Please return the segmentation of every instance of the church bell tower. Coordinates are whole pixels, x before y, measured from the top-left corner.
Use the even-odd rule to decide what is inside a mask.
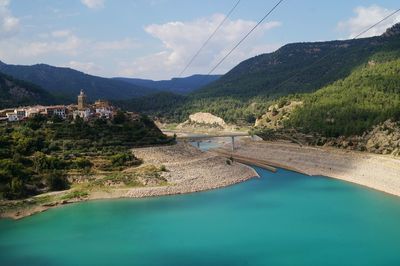
[[[78,96],[78,109],[81,110],[85,109],[86,107],[86,97],[87,99],[86,95],[83,90],[81,90],[79,95]]]

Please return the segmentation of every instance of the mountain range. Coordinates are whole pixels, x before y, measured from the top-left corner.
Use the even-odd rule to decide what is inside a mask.
[[[122,81],[90,75],[84,73],[73,69],[61,67],[56,67],[44,64],[38,64],[30,66],[20,65],[11,65],[0,62],[0,72],[7,74],[21,80],[27,81],[38,85],[50,93],[69,102],[75,99],[81,89],[85,90],[90,100],[95,100],[100,98],[109,99],[124,99],[137,97],[156,92],[157,91],[150,88],[146,88],[127,83]]]
[[[37,84],[55,96],[62,96],[73,101],[81,88],[85,89],[92,100],[99,98],[109,99],[128,110],[142,112],[176,122],[184,121],[189,114],[201,111],[210,112],[223,118],[228,122],[239,124],[251,124],[272,104],[282,97],[307,99],[306,103],[317,97],[309,94],[328,86],[330,93],[339,96],[338,90],[347,98],[343,102],[349,103],[359,100],[357,94],[358,84],[366,84],[364,75],[354,74],[370,65],[389,63],[400,58],[400,23],[390,28],[380,36],[358,39],[318,42],[295,43],[286,45],[272,53],[264,54],[243,61],[222,77],[196,75],[185,78],[177,78],[165,81],[156,81],[128,78],[103,78],[85,74],[76,70],[45,65],[21,66],[0,63],[0,71],[17,78]],[[375,112],[373,116],[362,108],[357,109],[358,115],[369,122],[358,128],[362,129],[395,113],[391,111],[384,113],[383,109],[392,110],[395,106],[386,106],[390,109],[378,108],[382,101],[371,99],[369,108]],[[314,110],[329,110],[332,99],[324,94],[317,94],[321,104]],[[387,78],[387,68],[378,68],[379,72],[374,74],[374,79],[381,80],[383,85]],[[348,76],[350,80],[363,78],[358,82],[346,82],[346,86],[329,86],[337,82],[343,82]],[[372,86],[368,91],[368,97],[377,97]],[[398,94],[392,94],[382,89],[381,92],[390,97]],[[398,71],[399,63],[388,65]],[[367,84],[375,84],[374,80]],[[314,114],[311,110],[307,115]],[[388,101],[390,105],[395,103]]]
[[[187,94],[194,91],[215,81],[219,79],[222,75],[193,75],[188,77],[182,78],[173,78],[170,80],[164,80],[156,81],[145,79],[130,78],[126,78],[118,77],[113,79],[122,81],[127,82],[134,85],[144,87],[155,89],[161,91],[171,92],[181,94]]]
[[[296,93],[312,92],[326,85],[349,75],[354,69],[370,60],[372,56],[378,53],[399,53],[400,41],[400,23],[386,30],[383,35],[374,37],[339,41],[295,43],[286,45],[272,53],[264,54],[243,61],[219,79],[194,93],[197,98],[214,98],[226,96],[243,99],[259,96],[270,98]]]
[[[11,65],[0,61],[0,72],[18,79],[33,83],[39,86],[56,97],[59,102],[69,102],[74,101],[80,90],[84,89],[90,100],[103,99],[114,100],[118,100],[135,98],[159,92],[171,92],[179,94],[186,94],[193,91],[218,79],[220,75],[195,75],[183,78],[175,78],[168,80],[155,81],[151,80],[130,78],[105,78],[87,74],[70,68],[62,67],[57,67],[45,64],[25,65]]]
[[[349,76],[354,72],[370,64],[379,64],[392,61],[400,58],[400,24],[396,24],[380,36],[358,39],[318,42],[295,43],[286,45],[272,53],[264,54],[245,60],[217,80],[185,96],[158,93],[133,100],[124,101],[123,106],[129,109],[157,116],[162,116],[166,120],[177,122],[183,121],[193,112],[210,112],[221,117],[228,122],[238,124],[251,124],[259,117],[264,114],[267,108],[282,97],[291,97],[311,93]],[[347,102],[356,101],[355,94],[346,94]],[[382,80],[386,79],[386,75],[382,75]],[[341,87],[342,92],[347,89]],[[375,98],[374,94],[368,95]],[[322,96],[321,102],[325,102]],[[167,104],[171,101],[175,104]],[[377,110],[375,105],[372,109]],[[376,104],[378,100],[371,103]]]

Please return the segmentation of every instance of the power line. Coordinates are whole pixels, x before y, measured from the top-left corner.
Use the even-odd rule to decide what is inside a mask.
[[[365,30],[363,31],[355,37],[352,39],[355,39],[367,32],[373,28],[389,18],[394,15],[400,11],[400,9],[397,9],[397,10],[393,12],[387,16]]]
[[[231,10],[228,13],[225,17],[220,23],[214,31],[209,37],[203,44],[195,54],[184,68],[180,73],[178,77],[181,77],[183,73],[184,73],[197,57],[204,48],[215,35],[225,22],[230,16],[239,4],[241,1],[242,0],[238,0]]]
[[[302,70],[298,72],[288,79],[284,81],[272,89],[273,90],[275,90],[281,87],[288,82],[292,80],[297,76],[305,72],[311,68],[316,64],[322,61],[332,54],[336,50],[332,50],[332,51],[328,53],[324,56],[310,64],[309,66]],[[400,12],[400,9],[397,9],[397,10],[388,15],[376,23],[364,30],[353,38],[350,40],[354,40],[361,36],[375,27],[394,15],[399,12]]]
[[[209,75],[222,64],[229,55],[246,39],[271,13],[285,0],[280,0],[255,26],[234,46],[216,65],[208,72],[208,76]]]

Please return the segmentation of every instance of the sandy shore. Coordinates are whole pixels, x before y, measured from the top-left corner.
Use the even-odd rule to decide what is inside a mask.
[[[332,148],[300,147],[299,145],[285,142],[253,142],[249,140],[245,140],[237,143],[237,148],[234,154],[268,161],[273,166],[285,168],[309,175],[320,175],[339,179],[354,183],[395,195],[400,196],[400,160],[389,156],[343,150]],[[227,146],[224,150],[231,152]]]
[[[0,218],[9,218],[18,219],[48,210],[48,209],[71,203],[90,200],[103,199],[128,198],[137,198],[188,193],[208,190],[232,185],[249,179],[255,177],[259,177],[256,171],[251,167],[235,162],[228,164],[226,158],[216,155],[213,153],[201,151],[187,143],[178,143],[177,145],[132,149],[135,156],[142,159],[145,165],[165,166],[168,171],[162,172],[162,176],[167,180],[167,184],[160,186],[154,186],[148,185],[143,187],[125,188],[110,188],[106,190],[91,191],[87,197],[81,198],[75,198],[71,200],[64,200],[38,205],[28,205],[29,199],[24,201],[14,201],[13,203],[16,207],[6,212],[0,212]],[[43,194],[38,197],[44,197],[57,194],[59,195],[66,194],[72,190],[60,192]],[[128,172],[134,169],[128,169],[123,172]]]

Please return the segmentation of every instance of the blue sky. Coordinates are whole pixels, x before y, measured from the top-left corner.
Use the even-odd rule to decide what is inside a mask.
[[[166,79],[177,76],[191,57],[217,26],[237,0],[61,0],[0,0],[0,60],[12,64],[26,64],[45,63],[53,65],[71,67],[88,73],[107,77],[122,76],[158,79]],[[380,1],[356,0],[318,1],[314,0],[285,0],[282,4],[216,71],[216,73],[224,73],[243,60],[256,55],[273,51],[285,44],[295,42],[329,40],[350,38],[400,6],[399,0],[384,0]],[[207,73],[235,44],[278,0],[242,0],[232,15],[194,63],[183,75],[187,76],[196,73]],[[396,15],[363,37],[381,34],[386,28],[400,21],[400,15]]]

